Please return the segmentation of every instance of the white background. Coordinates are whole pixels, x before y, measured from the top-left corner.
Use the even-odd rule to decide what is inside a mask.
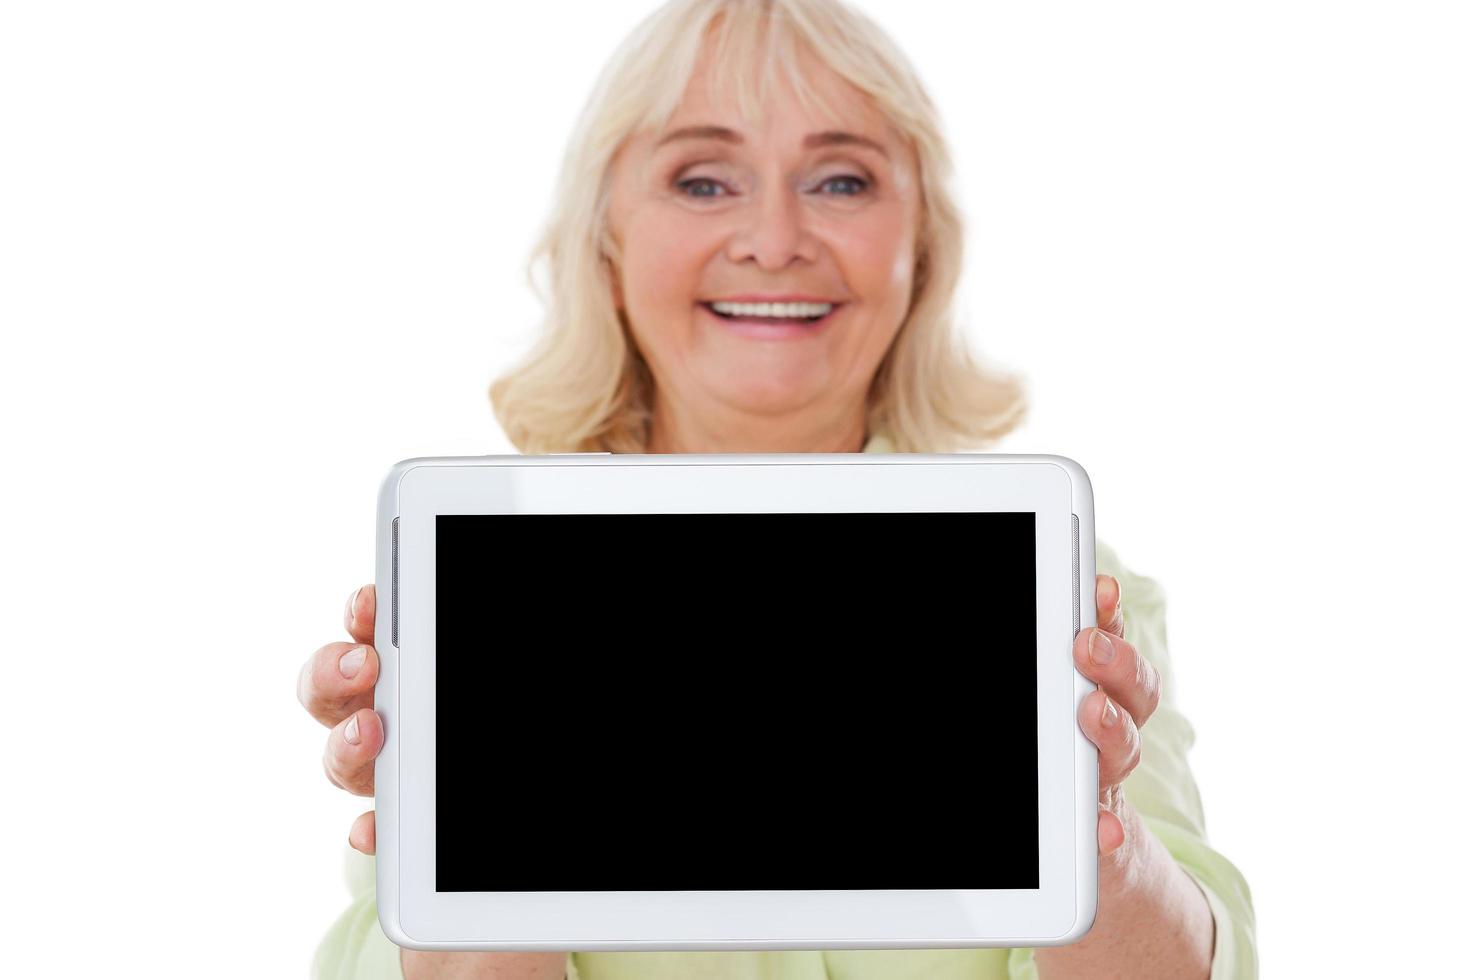
[[[538,308],[521,275],[575,114],[614,44],[653,4],[616,2],[368,4],[307,2],[78,4],[53,0],[0,7],[0,370],[6,523],[0,573],[5,619],[3,926],[9,975],[297,976],[348,896],[340,876],[348,824],[372,803],[332,788],[320,769],[324,731],[295,700],[299,664],[340,632],[343,601],[372,575],[374,495],[386,467],[405,456],[513,451],[493,421],[485,387],[532,338]],[[1033,417],[996,451],[1063,453],[1093,477],[1100,533],[1131,568],[1163,583],[1182,702],[1199,735],[1192,757],[1214,843],[1251,882],[1266,977],[1447,973],[1466,965],[1468,849],[1469,329],[1473,324],[1473,37],[1467,5],[1451,3],[971,3],[866,0],[917,64],[953,139],[971,235],[963,309],[978,349],[1029,376]]]

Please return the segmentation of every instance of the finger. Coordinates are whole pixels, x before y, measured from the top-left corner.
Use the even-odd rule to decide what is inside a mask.
[[[1102,808],[1099,813],[1098,828],[1098,836],[1099,848],[1101,856],[1107,856],[1115,852],[1125,841],[1125,831],[1122,823],[1116,815],[1107,809]]]
[[[330,732],[323,758],[324,771],[333,784],[355,795],[370,796],[374,794],[374,759],[383,746],[384,734],[382,723],[376,711],[369,709],[354,712]]]
[[[351,825],[348,838],[351,847],[365,854],[374,855],[376,847],[376,823],[375,812],[371,810],[359,815]]]
[[[1128,642],[1101,629],[1092,627],[1079,631],[1074,644],[1074,661],[1080,672],[1099,685],[1133,717],[1137,726],[1143,726],[1159,705],[1161,694],[1161,678],[1158,670]]]
[[[1097,746],[1099,753],[1099,781],[1102,788],[1120,785],[1140,761],[1140,737],[1138,727],[1131,716],[1101,690],[1096,690],[1085,698],[1081,706],[1079,719],[1082,730]]]
[[[314,718],[330,727],[338,724],[354,711],[374,705],[374,688],[379,672],[378,656],[373,646],[344,642],[332,642],[318,649],[304,664],[299,673],[297,691],[299,700]]]
[[[1124,639],[1125,635],[1121,587],[1118,579],[1113,576],[1098,574],[1096,581],[1097,622],[1102,628]]]
[[[369,584],[360,587],[349,599],[345,612],[345,626],[351,637],[360,644],[371,644],[375,641],[376,591],[374,584]]]

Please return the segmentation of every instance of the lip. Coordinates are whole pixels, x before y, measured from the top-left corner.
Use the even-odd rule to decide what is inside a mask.
[[[839,306],[842,302],[826,298],[808,295],[790,294],[779,295],[775,294],[744,294],[735,296],[714,298],[701,301],[703,303],[725,302],[738,303],[825,303]]]
[[[718,327],[737,334],[756,339],[781,340],[814,337],[824,332],[842,310],[847,308],[848,303],[835,303],[830,311],[819,320],[805,324],[781,323],[763,323],[748,319],[730,319],[717,314],[711,309],[710,302],[727,302],[727,300],[697,302],[704,316]],[[807,301],[812,302],[830,302],[825,300],[783,300],[787,302]],[[730,300],[734,302],[755,302],[752,300]]]

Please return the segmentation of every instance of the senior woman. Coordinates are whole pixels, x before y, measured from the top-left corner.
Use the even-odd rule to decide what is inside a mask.
[[[838,0],[673,0],[641,23],[608,64],[578,124],[561,176],[555,210],[534,256],[550,265],[552,290],[540,344],[490,391],[497,417],[520,452],[948,452],[990,445],[1017,425],[1025,402],[1018,380],[980,367],[954,333],[950,310],[961,264],[962,224],[948,187],[950,160],[931,101],[901,53],[873,23]],[[1094,928],[1075,945],[1029,949],[454,953],[399,950],[380,931],[374,898],[374,813],[361,814],[350,828],[347,872],[353,902],[330,928],[314,957],[313,976],[560,978],[602,980],[777,977],[798,980],[1170,977],[1176,980],[1257,976],[1253,910],[1244,878],[1206,842],[1203,810],[1186,759],[1194,731],[1175,705],[1159,584],[1124,567],[1108,544],[1097,541],[1097,629],[1080,631],[1074,661],[1100,688],[1083,702],[1078,723],[1100,749],[1100,900]],[[384,730],[372,704],[379,659],[371,646],[376,595],[368,585],[352,596],[344,616],[351,641],[325,644],[300,671],[298,697],[331,730],[323,764],[335,785],[368,796]],[[1011,787],[996,787],[996,805],[1007,806]]]

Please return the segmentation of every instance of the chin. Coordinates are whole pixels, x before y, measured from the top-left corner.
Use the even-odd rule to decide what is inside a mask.
[[[728,363],[723,377],[714,379],[707,387],[722,402],[750,413],[777,416],[800,411],[809,406],[831,386],[825,383],[826,375],[815,371],[778,372],[759,366],[744,368]],[[732,377],[733,373],[747,373],[758,376]]]

